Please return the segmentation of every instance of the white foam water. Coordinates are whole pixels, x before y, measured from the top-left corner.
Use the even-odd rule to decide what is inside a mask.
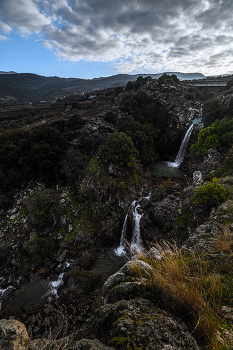
[[[175,166],[179,167],[182,162],[183,162],[186,152],[186,151],[188,144],[193,128],[193,124],[192,123],[186,133],[179,150],[176,157],[174,166]]]
[[[48,285],[48,290],[46,294],[47,295],[54,294],[57,298],[58,296],[58,289],[63,283],[63,279],[64,273],[62,273],[57,277],[59,278],[55,281],[49,282]]]
[[[140,220],[144,213],[139,203],[140,203],[143,198],[150,200],[151,192],[148,196],[142,197],[137,201],[135,199],[130,206],[130,209],[133,209],[133,221],[134,225],[132,234],[132,238],[131,242],[130,247],[131,252],[138,251],[136,252],[141,252],[143,249],[143,242],[141,237],[140,226]],[[126,236],[127,226],[128,212],[127,214],[124,221],[124,222],[121,234],[120,244],[118,248],[114,251],[117,255],[121,255],[126,254],[126,247],[127,249],[126,242]]]

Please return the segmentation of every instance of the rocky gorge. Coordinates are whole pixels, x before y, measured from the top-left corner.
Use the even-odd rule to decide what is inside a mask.
[[[167,290],[157,283],[156,275],[163,263],[183,254],[191,267],[182,280],[182,284],[188,289],[187,281],[197,279],[193,267],[197,264],[206,266],[208,277],[214,271],[223,285],[232,283],[232,240],[233,222],[231,197],[217,205],[210,206],[194,203],[195,191],[216,177],[223,188],[232,191],[231,149],[222,152],[210,147],[203,161],[193,158],[190,151],[181,166],[185,175],[183,179],[174,177],[153,177],[148,163],[144,165],[136,159],[132,166],[121,163],[105,164],[95,150],[105,142],[108,135],[121,130],[118,124],[107,121],[103,112],[114,111],[116,118],[120,120],[127,114],[124,91],[119,93],[108,91],[98,97],[90,110],[84,108],[79,110],[88,136],[79,128],[68,126],[72,112],[69,106],[61,119],[47,120],[48,127],[57,127],[67,138],[69,146],[60,164],[68,180],[65,184],[59,181],[51,186],[34,179],[17,189],[10,205],[2,208],[0,227],[1,246],[0,287],[1,299],[0,344],[2,349],[152,349],[199,349],[210,346],[199,328],[191,307],[187,309],[185,304],[180,305],[177,298],[175,307]],[[166,110],[166,127],[170,130],[181,130],[183,137],[188,128],[187,124],[201,113],[201,101],[193,102],[184,97],[185,92],[179,85],[169,81],[162,84],[152,79],[139,80],[138,90],[153,97],[153,105]],[[98,261],[102,259],[109,247],[118,247],[125,218],[126,218],[126,240],[131,243],[134,219],[131,203],[136,200],[141,214],[140,231],[144,251],[130,253],[126,261],[116,264],[114,273],[104,278],[98,270]],[[214,331],[219,347],[230,347],[232,341],[231,324],[232,302],[225,289],[215,312],[222,323]],[[164,151],[158,150],[164,158],[168,156],[170,161],[175,160],[175,151],[169,152],[164,145]],[[202,126],[196,126],[191,136],[191,144],[195,142]],[[89,142],[88,151],[83,151],[82,144],[87,138]],[[223,326],[226,319],[228,327]]]

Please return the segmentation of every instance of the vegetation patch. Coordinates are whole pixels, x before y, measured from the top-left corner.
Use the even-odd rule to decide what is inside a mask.
[[[200,187],[198,188],[200,189],[195,190],[195,193],[193,197],[193,203],[196,204],[202,204],[210,208],[218,206],[221,203],[225,201],[231,197],[231,192],[223,187],[223,186],[219,185],[216,178],[215,177],[212,181]]]
[[[168,244],[164,242],[162,246],[157,245],[156,247],[164,257],[160,261],[151,259],[146,256],[139,255],[139,257],[154,267],[150,278],[146,282],[148,290],[145,295],[162,307],[169,306],[173,312],[175,311],[186,323],[200,344],[208,349],[224,349],[223,345],[218,342],[217,332],[223,323],[219,315],[222,305],[232,305],[232,291],[228,285],[230,280],[232,286],[232,276],[225,278],[222,274],[223,271],[219,267],[223,268],[222,261],[213,262],[204,255],[196,253],[191,253],[187,251],[180,251],[176,246]]]
[[[40,230],[49,227],[54,224],[54,222],[58,217],[62,209],[61,205],[59,205],[60,197],[59,193],[52,189],[37,189],[34,194],[28,197],[26,202],[28,210],[29,219],[32,225],[36,230]]]
[[[72,272],[72,276],[75,277],[76,282],[78,286],[82,288],[87,293],[92,292],[97,284],[101,281],[102,276],[96,271],[89,272],[82,270],[76,270]]]

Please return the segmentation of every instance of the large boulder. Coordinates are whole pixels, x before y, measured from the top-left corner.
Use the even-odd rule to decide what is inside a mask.
[[[104,297],[107,302],[120,300],[123,299],[129,299],[133,297],[137,296],[138,292],[143,291],[145,287],[145,278],[148,277],[153,269],[152,266],[141,260],[133,259],[128,262],[115,274],[110,276],[106,281],[103,286],[103,291]]]
[[[27,331],[25,325],[20,322],[16,320],[9,320],[4,319],[0,320],[0,349],[3,350],[28,350],[28,345],[29,339]]]
[[[216,237],[221,231],[221,227],[217,221],[208,221],[198,227],[189,237],[184,243],[182,247],[184,249],[188,249],[194,251],[202,251],[208,253],[212,253],[214,250],[215,243],[216,239]]]
[[[97,339],[85,339],[85,338],[78,341],[75,341],[71,335],[70,337],[66,337],[59,340],[37,339],[33,341],[30,342],[30,350],[40,350],[51,349],[82,350],[114,350],[114,348],[107,346],[102,343]]]
[[[177,201],[167,197],[162,200],[157,202],[152,202],[150,207],[142,218],[140,223],[142,236],[145,241],[146,237],[150,238],[150,241],[155,241],[160,238],[162,233],[166,233],[170,231],[174,227],[175,221],[177,214],[178,205]]]
[[[169,314],[154,306],[152,302],[141,298],[136,298],[129,301],[121,300],[113,304],[107,304],[99,308],[96,313],[89,321],[91,327],[95,336],[109,345],[115,348],[133,349],[168,350],[199,350],[197,343],[190,334],[186,326],[176,320]]]

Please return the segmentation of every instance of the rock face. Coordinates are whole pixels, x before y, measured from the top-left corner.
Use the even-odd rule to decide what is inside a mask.
[[[196,188],[194,189],[198,189],[201,186],[203,182],[202,173],[199,171],[195,171],[193,174],[193,186]]]
[[[197,116],[201,115],[201,103],[197,102],[194,104],[190,101],[185,98],[183,90],[178,86],[171,85],[167,83],[160,85],[157,81],[153,80],[148,80],[144,88],[148,93],[152,94],[157,102],[164,106],[171,116],[171,119],[176,119],[180,123],[186,123],[190,121]]]
[[[142,236],[145,241],[155,242],[159,238],[161,237],[163,232],[169,232],[173,228],[177,214],[177,210],[178,206],[177,202],[167,197],[160,201],[151,203],[151,206],[144,216],[141,219],[140,225],[141,227]]]
[[[199,348],[196,342],[189,333],[186,327],[183,323],[179,323],[166,312],[162,311],[154,306],[150,301],[140,298],[136,298],[129,301],[121,300],[114,304],[107,304],[98,309],[95,316],[90,321],[94,326],[92,327],[95,334],[99,338],[104,337],[106,343],[108,340],[108,345],[118,349],[119,345],[123,348],[162,350],[166,349],[169,350],[198,350]]]
[[[106,281],[103,286],[103,292],[105,299],[107,302],[111,301],[115,301],[123,299],[128,299],[136,296],[139,291],[143,291],[144,287],[145,277],[149,276],[150,271],[153,269],[152,266],[141,260],[135,260],[131,260],[124,265],[118,272],[111,276]],[[139,273],[141,277],[137,277],[137,273]]]
[[[1,320],[0,321],[0,349],[3,350],[28,350],[28,340],[29,342],[28,334],[26,330],[26,327],[20,322],[16,320],[7,320],[3,319]]]
[[[214,248],[215,240],[215,236],[219,233],[220,229],[220,226],[218,222],[214,221],[209,221],[199,226],[189,237],[185,243],[184,242],[183,248],[189,249],[195,251],[203,251],[207,253],[209,253],[213,252]]]
[[[114,348],[105,345],[98,340],[96,339],[82,339],[79,341],[73,341],[72,337],[66,337],[61,340],[57,341],[56,340],[52,341],[48,341],[47,339],[40,339],[30,342],[30,348],[33,350],[45,350],[46,348],[51,349],[59,349],[86,350],[114,350]]]

